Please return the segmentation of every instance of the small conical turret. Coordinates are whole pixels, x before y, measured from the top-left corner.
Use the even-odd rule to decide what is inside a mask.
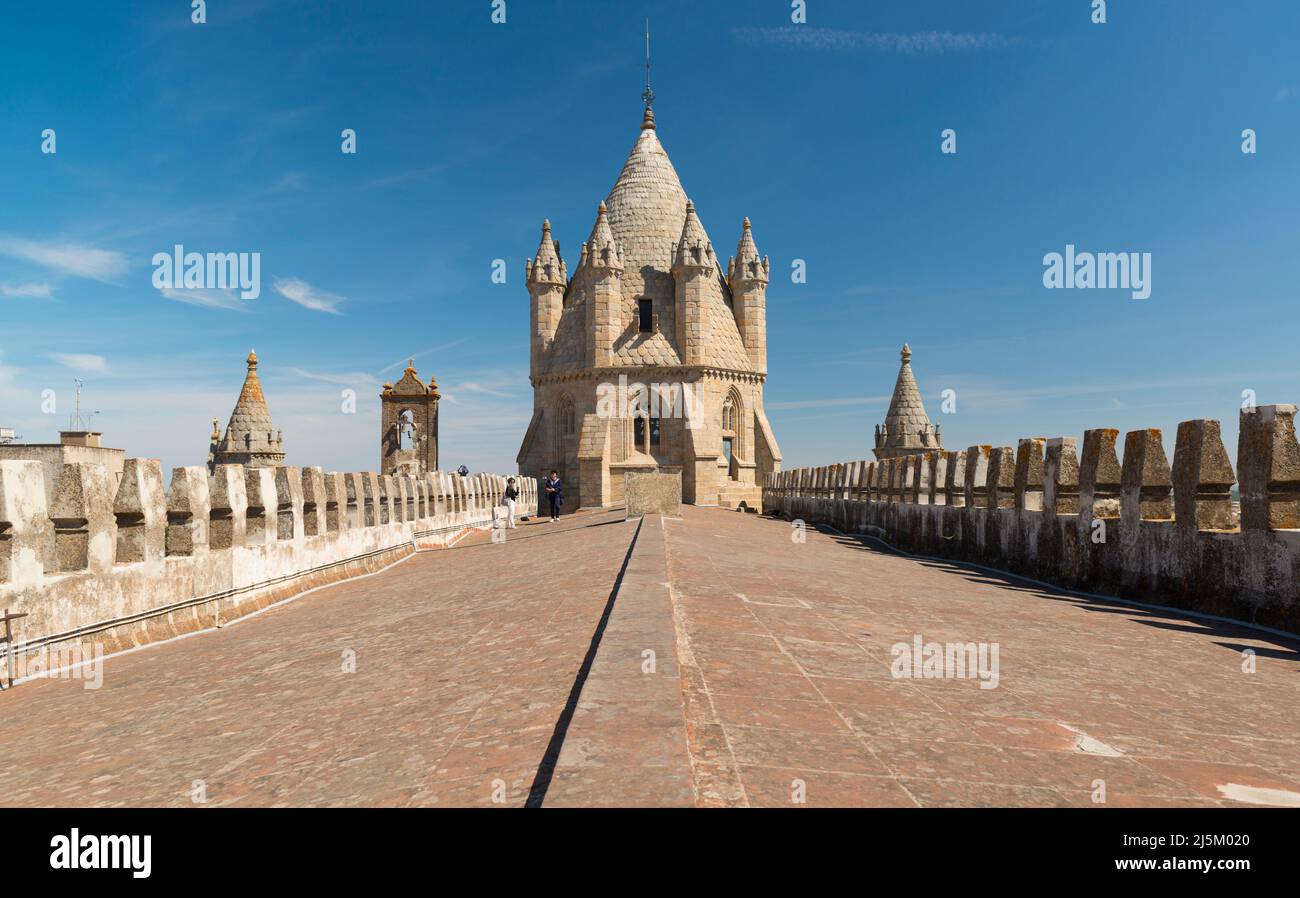
[[[542,228],[542,234],[538,249],[534,258],[525,262],[526,284],[530,297],[530,301],[533,337],[530,352],[530,370],[533,377],[538,374],[544,353],[554,338],[562,312],[563,297],[568,285],[567,270],[560,253],[559,246],[552,238],[550,220],[544,220]]]
[[[769,280],[770,268],[767,257],[760,256],[752,236],[750,220],[745,217],[742,226],[742,234],[738,243],[736,255],[728,263],[728,279],[734,290],[742,283],[749,282],[767,284]]]
[[[599,206],[597,218],[589,239],[583,248],[584,264],[619,270],[623,269],[622,252],[616,242],[608,221],[606,204],[602,201]]]
[[[707,272],[711,270],[717,261],[712,246],[697,215],[692,201],[687,199],[686,214],[682,232],[676,248],[673,268],[674,272],[680,270],[697,269]]]
[[[770,271],[768,260],[760,257],[752,234],[750,220],[746,217],[743,222],[735,256],[728,263],[728,281],[733,297],[733,309],[739,331],[752,367],[759,373],[766,373],[766,341],[765,296]]]
[[[900,353],[900,368],[883,428],[877,430],[875,454],[880,458],[894,457],[934,449],[942,449],[938,429],[932,424],[925,411],[918,386],[911,367],[912,352],[905,342]]]
[[[550,221],[544,219],[541,239],[535,258],[526,263],[528,284],[564,284],[567,279],[567,272],[558,250],[558,245],[552,240]]]
[[[274,433],[258,373],[258,358],[255,351],[250,351],[246,359],[247,371],[245,380],[223,437],[213,453],[212,464],[242,464],[248,467],[275,466],[283,463],[284,458],[282,437]]]

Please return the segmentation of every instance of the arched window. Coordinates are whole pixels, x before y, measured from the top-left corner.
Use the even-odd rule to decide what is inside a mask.
[[[734,434],[737,429],[737,416],[736,405],[734,395],[729,394],[723,404],[722,417],[722,431]]]
[[[661,446],[661,423],[660,418],[650,418],[643,416],[634,418],[634,430],[633,437],[636,449],[643,452],[647,451],[649,447]],[[649,426],[649,441],[647,445],[647,421]]]
[[[734,479],[736,475],[732,460],[747,457],[744,444],[747,420],[744,413],[744,400],[734,386],[725,398],[722,409],[721,421],[722,453],[731,472]]]
[[[413,447],[415,427],[414,413],[408,409],[402,411],[397,419],[398,435],[398,447],[400,451],[410,451]]]
[[[566,394],[560,397],[557,408],[557,415],[555,419],[554,431],[556,462],[562,464],[570,449],[574,446],[576,430],[576,415],[574,403],[571,397]]]

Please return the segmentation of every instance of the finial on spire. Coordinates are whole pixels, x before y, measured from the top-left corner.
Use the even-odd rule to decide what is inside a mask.
[[[900,355],[902,363],[909,363],[912,354],[909,345],[905,343],[901,351]]]
[[[645,88],[642,95],[644,107],[642,130],[655,130],[654,114],[652,107],[655,96],[651,84],[651,63],[649,22],[647,18],[646,23],[646,73]]]
[[[248,369],[251,370],[255,370],[258,363],[258,358],[254,350],[251,350],[246,360]]]
[[[647,18],[646,23],[646,76],[645,89],[642,96],[646,108],[649,109],[653,106],[654,94],[651,85],[651,62],[649,22]]]

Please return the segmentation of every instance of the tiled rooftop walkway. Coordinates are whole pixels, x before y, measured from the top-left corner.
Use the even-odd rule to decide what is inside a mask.
[[[619,513],[589,513],[523,526],[502,546],[480,534],[452,549],[424,553],[371,577],[332,586],[231,626],[110,659],[98,691],[73,680],[32,681],[0,696],[0,804],[29,805],[209,805],[580,805],[584,804],[813,805],[1094,805],[1104,782],[1105,806],[1300,802],[1300,646],[1240,628],[1054,594],[970,570],[899,557],[836,534],[812,532],[799,544],[786,523],[721,510],[687,508],[683,519],[623,522]],[[922,642],[997,644],[997,688],[981,689],[978,679],[897,679],[891,675],[892,645]],[[1242,671],[1246,648],[1254,651],[1255,672]]]

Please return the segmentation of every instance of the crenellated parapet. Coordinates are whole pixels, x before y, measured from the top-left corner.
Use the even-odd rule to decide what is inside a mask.
[[[488,473],[465,477],[433,470],[421,476],[326,472],[317,467],[244,467],[237,463],[175,468],[166,487],[158,459],[126,458],[120,478],[100,464],[64,463],[52,490],[46,487],[46,468],[38,461],[0,461],[0,606],[28,615],[16,621],[16,652],[20,657],[59,643],[92,643],[107,652],[220,624],[316,586],[377,570],[418,550],[448,545],[470,530],[491,528],[501,517],[506,478]],[[518,515],[536,514],[537,490],[534,480],[519,478]]]
[[[975,444],[962,451],[931,451],[839,466],[789,469],[770,475],[764,488],[763,508],[792,519],[827,522],[840,529],[872,534],[912,553],[973,561],[1070,588],[1242,619],[1300,633],[1300,452],[1293,405],[1271,405],[1241,411],[1236,470],[1224,446],[1218,420],[1191,420],[1178,425],[1171,464],[1159,429],[1120,432],[1109,428],[1088,429],[1081,437],[1025,437],[1014,448]],[[1240,502],[1234,501],[1233,487],[1240,479]]]

